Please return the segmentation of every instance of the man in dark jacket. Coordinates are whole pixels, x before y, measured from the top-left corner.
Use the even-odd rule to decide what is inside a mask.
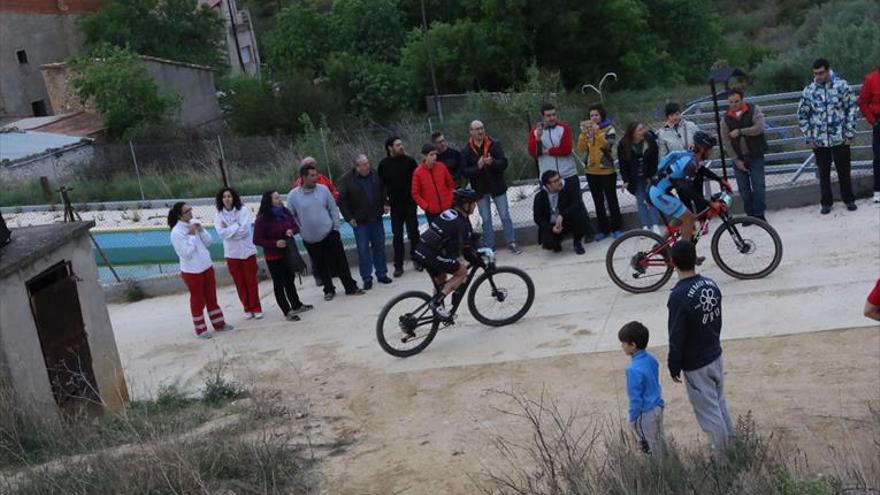
[[[671,261],[679,273],[680,280],[672,290],[668,300],[668,329],[669,333],[668,366],[672,380],[681,384],[683,373],[687,393],[698,423],[710,439],[715,459],[719,460],[734,433],[724,393],[724,375],[720,337],[722,326],[722,297],[720,289],[714,281],[695,272],[697,256],[693,243],[686,241],[677,241],[670,249]]]
[[[499,142],[491,139],[486,133],[484,125],[481,121],[475,120],[469,126],[470,137],[467,146],[463,151],[464,161],[464,173],[471,182],[471,188],[482,196],[477,203],[482,221],[484,246],[495,249],[495,235],[492,219],[492,201],[495,206],[502,223],[503,231],[508,248],[513,253],[518,255],[522,253],[516,243],[514,226],[510,215],[507,194],[507,186],[504,175],[508,163]]]
[[[437,160],[443,163],[450,173],[457,188],[465,187],[467,183],[467,178],[464,174],[464,158],[462,153],[456,149],[450,146],[445,136],[442,132],[435,132],[431,134],[431,143],[435,146],[437,153]]]
[[[404,224],[406,228],[406,235],[410,242],[410,250],[411,260],[419,238],[418,221],[416,204],[411,195],[413,174],[418,165],[416,161],[405,153],[403,142],[398,136],[392,136],[385,141],[386,157],[379,163],[378,174],[384,186],[390,207],[391,223],[393,239],[394,259],[394,278],[403,275],[404,251]]]
[[[729,108],[721,122],[721,140],[725,149],[733,158],[735,175],[739,191],[747,215],[765,220],[765,164],[764,155],[768,149],[764,131],[764,116],[759,106],[745,102],[743,91],[737,87],[728,91]]]
[[[561,241],[567,235],[572,235],[575,254],[582,255],[585,251],[581,241],[586,231],[587,218],[584,213],[581,203],[572,191],[564,188],[564,181],[556,170],[547,170],[541,175],[542,188],[535,196],[533,208],[533,218],[538,227],[539,233],[539,242],[543,248],[557,252],[561,251]]]
[[[388,285],[392,281],[387,275],[387,266],[385,254],[385,234],[383,218],[384,210],[384,185],[370,165],[369,160],[364,154],[358,154],[353,161],[354,167],[340,179],[338,205],[343,218],[353,227],[357,247],[359,269],[365,291],[373,288],[372,275],[374,268],[378,282]]]

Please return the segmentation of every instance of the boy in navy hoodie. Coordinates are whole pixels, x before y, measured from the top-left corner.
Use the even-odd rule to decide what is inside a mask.
[[[659,378],[659,366],[657,360],[645,350],[649,337],[649,331],[641,322],[631,321],[621,328],[618,335],[623,351],[631,357],[631,362],[626,371],[627,389],[629,400],[629,422],[640,442],[643,450],[648,454],[663,455],[666,451],[666,444],[663,426],[663,413],[664,403]]]
[[[669,342],[668,367],[673,381],[681,384],[683,373],[688,397],[700,426],[709,437],[715,459],[719,461],[734,432],[724,393],[724,373],[721,354],[720,334],[722,326],[721,291],[714,281],[695,272],[696,254],[694,244],[688,241],[678,241],[670,249],[672,262],[679,273],[680,280],[671,291],[667,305],[669,313],[668,320]]]

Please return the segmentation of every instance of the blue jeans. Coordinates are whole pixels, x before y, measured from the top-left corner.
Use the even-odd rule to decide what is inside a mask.
[[[482,220],[483,238],[484,245],[491,248],[495,249],[495,235],[492,220],[491,201],[494,201],[497,210],[502,223],[503,231],[505,239],[508,245],[516,244],[514,227],[510,215],[507,195],[503,194],[492,197],[487,194],[482,197],[477,203]]]
[[[363,281],[367,282],[372,280],[372,274],[374,267],[377,278],[381,278],[387,276],[387,271],[385,251],[385,237],[384,224],[381,220],[364,224],[359,224],[353,228],[357,247],[359,271]]]
[[[734,165],[735,176],[739,192],[743,202],[745,211],[748,216],[760,218],[764,218],[766,208],[765,195],[765,162],[763,157],[746,159],[747,171],[742,171]]]
[[[640,179],[636,184],[635,196],[638,209],[638,213],[641,225],[649,227],[656,225],[662,225],[659,215],[656,209],[646,203],[648,197],[646,179]]]

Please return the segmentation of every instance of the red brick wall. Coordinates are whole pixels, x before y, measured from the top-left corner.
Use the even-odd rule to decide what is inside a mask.
[[[12,12],[42,14],[74,14],[91,13],[96,12],[99,8],[102,0],[0,0],[0,12]]]

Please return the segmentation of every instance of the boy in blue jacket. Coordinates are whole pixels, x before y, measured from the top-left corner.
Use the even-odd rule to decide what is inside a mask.
[[[666,452],[666,445],[663,427],[663,413],[664,403],[659,378],[659,363],[646,349],[649,337],[649,331],[641,322],[631,321],[621,328],[618,335],[623,351],[631,357],[631,362],[626,371],[627,389],[629,400],[629,422],[646,453],[663,456]]]

